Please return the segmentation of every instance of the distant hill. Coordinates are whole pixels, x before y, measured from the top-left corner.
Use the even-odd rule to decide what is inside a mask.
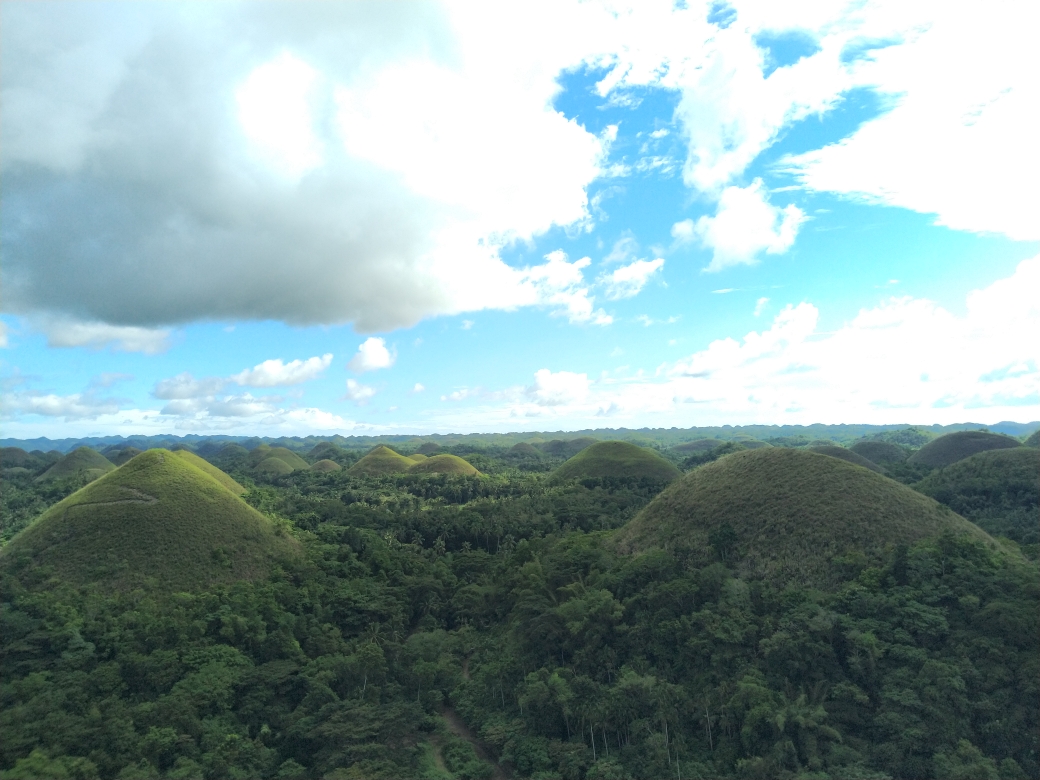
[[[879,432],[866,436],[869,440],[889,443],[918,449],[936,438],[940,435],[933,431],[918,427],[911,426],[902,429]]]
[[[321,459],[310,466],[311,471],[322,473],[333,472],[342,470],[342,466],[334,461],[327,459]]]
[[[117,467],[122,465],[130,460],[137,455],[141,454],[142,450],[131,446],[126,447],[111,447],[105,450],[102,454]]]
[[[1026,446],[980,452],[932,473],[913,487],[919,491],[934,498],[975,523],[992,535],[1005,536],[1022,544],[1038,544],[1040,538],[1040,451]]]
[[[425,459],[416,463],[409,468],[409,473],[427,474],[436,473],[471,476],[481,473],[475,467],[460,457],[450,454],[440,454]]]
[[[1040,430],[1037,430],[1030,435],[1025,441],[1024,443],[1026,447],[1040,448]]]
[[[562,464],[554,473],[555,477],[561,479],[621,477],[647,478],[659,481],[670,481],[680,476],[679,470],[671,463],[656,453],[652,451],[627,442],[615,441],[595,442]]]
[[[43,588],[48,577],[75,584],[98,583],[117,589],[141,586],[167,591],[204,589],[215,584],[267,576],[276,560],[295,555],[299,545],[291,536],[280,534],[272,522],[184,457],[167,450],[149,450],[51,507],[0,551],[0,566]]]
[[[849,450],[877,464],[882,465],[889,463],[902,463],[909,457],[910,451],[904,447],[890,442],[871,440],[862,440],[850,445]]]
[[[115,470],[116,466],[98,452],[87,447],[81,447],[62,457],[36,479],[44,481],[77,477],[85,477],[95,479],[109,472]]]
[[[314,446],[306,455],[306,459],[312,463],[322,460],[330,460],[337,461],[345,455],[346,451],[333,443],[325,441]]]
[[[883,469],[875,463],[863,456],[849,449],[835,445],[822,445],[809,448],[810,451],[838,458],[854,464],[871,470],[878,473],[883,473]]]
[[[510,448],[509,453],[514,456],[541,457],[542,453],[534,446],[527,442],[519,442]]]
[[[431,455],[436,454],[442,450],[441,446],[434,442],[424,442],[418,448],[417,452],[428,456]]]
[[[406,457],[416,463],[423,461],[428,459],[428,456],[421,453],[415,453]]]
[[[273,447],[263,444],[251,451],[250,458],[257,466],[265,460],[273,458],[282,461],[292,470],[305,470],[309,468],[310,464],[298,455],[285,447]]]
[[[738,564],[747,575],[764,577],[779,584],[792,583],[823,588],[833,581],[831,562],[834,556],[861,555],[866,563],[879,564],[887,547],[938,535],[945,531],[969,534],[980,540],[992,541],[983,531],[932,499],[883,476],[832,457],[801,449],[771,448],[736,453],[691,471],[655,498],[638,516],[618,531],[616,541],[621,551],[633,553],[657,547],[690,550],[695,559],[706,561],[716,554]]]
[[[700,439],[677,445],[670,449],[674,451],[686,455],[704,453],[723,445],[726,444],[726,440],[716,439]]]
[[[184,449],[173,451],[173,454],[199,469],[217,481],[234,494],[240,496],[246,494],[248,490],[220,469],[192,452]]]
[[[377,476],[395,473],[405,473],[416,463],[399,454],[388,447],[380,445],[372,450],[348,469],[347,474],[362,476]]]
[[[280,476],[292,473],[295,469],[282,459],[274,457],[267,457],[259,462],[254,468],[256,472],[268,475],[276,476]]]
[[[17,447],[5,447],[0,449],[0,469],[7,470],[13,468],[18,468],[33,472],[41,471],[61,458],[59,453],[56,458],[44,453],[37,451],[31,453]]]
[[[568,458],[573,456],[590,446],[601,440],[588,437],[580,437],[574,439],[564,440],[556,439],[545,442],[538,445],[538,449],[545,453],[558,457]]]
[[[1020,442],[1008,436],[984,431],[961,431],[944,435],[925,445],[908,459],[909,463],[925,465],[934,468],[944,467],[982,451],[1012,448],[1021,446]]]

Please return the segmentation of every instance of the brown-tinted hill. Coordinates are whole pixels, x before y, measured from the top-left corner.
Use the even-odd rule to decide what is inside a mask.
[[[248,490],[224,472],[204,459],[189,450],[183,449],[173,451],[174,456],[179,457],[208,475],[217,481],[234,494],[240,496],[246,494]]]
[[[809,448],[813,452],[838,458],[878,473],[882,473],[883,469],[868,459],[849,449],[835,445],[822,445]]]
[[[423,454],[428,456],[436,454],[442,450],[441,446],[434,442],[423,442],[416,451],[420,454]]]
[[[378,476],[390,474],[407,472],[416,463],[385,446],[380,444],[368,453],[347,470],[348,474],[359,476]]]
[[[87,447],[81,447],[63,456],[41,475],[37,479],[41,481],[79,477],[94,479],[114,470],[116,466],[98,452]]]
[[[560,457],[569,458],[600,441],[600,440],[588,437],[580,437],[575,439],[565,440],[556,439],[540,444],[539,447],[543,452],[556,457]]]
[[[6,447],[0,449],[0,468],[6,469],[18,467],[30,470],[34,470],[41,467],[45,463],[42,459],[18,447]]]
[[[480,473],[474,466],[458,456],[450,454],[443,454],[430,457],[411,466],[408,473],[425,474],[430,474],[434,473],[465,476],[472,476]]]
[[[592,444],[564,463],[554,473],[554,477],[559,479],[606,478],[646,478],[663,482],[672,480],[680,476],[679,470],[670,462],[655,452],[627,442],[617,441],[605,441]]]
[[[316,462],[310,467],[311,471],[322,473],[334,472],[342,470],[342,466],[334,461],[327,459],[323,459]]]
[[[716,439],[700,439],[677,445],[671,449],[677,452],[685,455],[698,454],[703,454],[725,444],[726,440]]]
[[[269,457],[260,461],[254,468],[254,472],[271,476],[283,476],[292,473],[295,469],[283,460],[275,457]]]
[[[761,441],[753,438],[735,437],[733,441],[742,445],[747,449],[758,449],[772,446],[767,442]]]
[[[1021,446],[1020,442],[1008,436],[982,431],[958,431],[940,437],[926,444],[909,458],[908,462],[935,468],[941,468],[980,452],[999,449],[1007,449]]]
[[[149,450],[51,507],[0,551],[0,566],[17,574],[31,587],[49,587],[51,580],[76,584],[98,583],[114,589],[141,587],[159,591],[198,590],[217,584],[266,576],[277,561],[297,555],[298,543],[208,474],[168,450]]]
[[[890,546],[939,535],[946,530],[993,542],[983,531],[930,498],[881,475],[835,458],[802,449],[771,448],[738,452],[689,472],[658,495],[644,510],[617,533],[616,541],[621,551],[634,553],[653,548],[686,549],[705,563],[723,555],[746,575],[764,577],[776,583],[824,587],[833,582],[832,561],[836,556],[862,555],[867,563],[879,564]]]
[[[849,449],[853,452],[877,464],[883,465],[887,463],[902,463],[908,458],[910,451],[899,445],[888,442],[872,440],[862,440],[854,443]]]

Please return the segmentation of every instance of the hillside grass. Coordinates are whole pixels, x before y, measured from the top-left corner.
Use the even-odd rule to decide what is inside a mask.
[[[573,456],[593,445],[600,442],[601,440],[589,437],[578,437],[578,438],[566,440],[555,439],[538,445],[538,449],[545,453],[558,457],[568,458]]]
[[[441,454],[429,457],[412,465],[408,471],[413,474],[442,474],[468,476],[474,476],[480,473],[472,464],[457,456],[450,454]]]
[[[168,450],[150,450],[52,506],[0,551],[0,566],[14,572],[33,587],[50,587],[52,581],[81,585],[97,582],[113,589],[144,587],[151,590],[178,591],[201,590],[216,584],[267,576],[275,563],[298,554],[299,544],[206,472]]]
[[[321,473],[333,472],[342,470],[342,466],[334,461],[327,459],[321,459],[310,466],[311,471]]]
[[[347,470],[348,474],[359,476],[378,476],[406,472],[417,463],[403,456],[386,446],[380,445],[372,450]]]
[[[126,447],[122,447],[110,448],[103,453],[108,460],[118,467],[124,464],[141,453],[143,450],[130,446]]]
[[[670,485],[616,535],[616,544],[623,553],[636,553],[655,548],[681,550],[703,564],[718,558],[737,565],[743,576],[761,577],[774,583],[826,587],[837,581],[836,562],[854,560],[863,565],[880,565],[888,548],[949,532],[965,534],[996,545],[988,535],[938,502],[890,479],[836,458],[801,449],[770,448],[735,453],[696,469]]]
[[[213,478],[236,495],[243,496],[249,491],[227,474],[201,457],[188,450],[174,450],[173,454],[192,465]]]
[[[1019,441],[1009,436],[982,431],[959,431],[942,436],[926,444],[908,459],[908,463],[924,465],[934,468],[942,468],[982,451],[1016,448],[1022,445]]]
[[[264,474],[279,476],[289,474],[296,470],[282,459],[274,457],[269,457],[262,460],[255,466],[254,471]]]
[[[552,475],[558,479],[605,478],[645,478],[663,482],[673,480],[679,477],[680,473],[676,466],[655,452],[627,442],[617,441],[604,441],[590,445],[561,465]]]
[[[406,457],[416,463],[426,460],[428,456],[421,453],[415,453]]]
[[[1024,444],[1025,446],[1033,448],[1040,448],[1040,430],[1036,430],[1038,431],[1033,432],[1029,437],[1025,439]]]
[[[883,469],[875,463],[863,456],[849,449],[835,445],[821,445],[810,448],[810,451],[838,458],[878,473],[883,473]]]
[[[293,470],[302,469],[304,470],[309,468],[310,464],[298,455],[285,447],[270,447],[265,451],[264,456],[261,460],[265,460],[269,458],[275,458],[284,462]]]
[[[81,447],[64,456],[38,477],[39,481],[62,479],[84,475],[96,478],[116,469],[115,465],[97,451],[87,447]]]
[[[853,452],[876,464],[883,465],[890,463],[901,463],[907,460],[910,454],[908,449],[899,445],[889,442],[869,440],[862,440],[854,443],[848,448]]]
[[[677,445],[670,449],[683,455],[700,454],[705,453],[725,444],[726,440],[716,439],[700,439]]]

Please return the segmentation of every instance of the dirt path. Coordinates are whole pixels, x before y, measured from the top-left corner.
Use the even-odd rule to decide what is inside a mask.
[[[477,756],[491,765],[493,769],[492,780],[509,780],[511,774],[495,760],[491,753],[484,744],[463,721],[452,707],[446,706],[442,710],[441,715],[450,730],[456,735],[466,740],[472,745]]]

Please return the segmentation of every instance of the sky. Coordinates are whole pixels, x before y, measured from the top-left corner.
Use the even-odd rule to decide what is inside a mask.
[[[227,2],[101,3],[4,0],[0,13],[0,436],[20,438],[130,434],[350,435],[814,423],[937,424],[1040,420],[1040,167],[1033,32],[1040,12],[1033,3],[784,2]]]

